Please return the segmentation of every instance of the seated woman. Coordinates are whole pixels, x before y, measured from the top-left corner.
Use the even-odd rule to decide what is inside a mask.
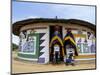
[[[66,61],[66,65],[70,64],[74,65],[74,62],[73,64],[74,60],[73,57],[76,56],[78,56],[78,53],[76,44],[74,36],[71,31],[71,29],[68,29],[66,34],[64,38],[64,47],[66,58],[65,63]]]
[[[66,58],[65,64],[68,65],[72,64],[70,65],[74,66],[74,57],[73,59],[74,54],[73,51],[69,51],[68,58]]]

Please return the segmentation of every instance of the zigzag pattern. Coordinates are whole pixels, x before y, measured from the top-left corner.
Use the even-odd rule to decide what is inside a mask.
[[[45,42],[45,38],[42,37],[44,37],[46,33],[39,33],[39,48],[40,52],[39,57],[39,63],[44,63],[45,62],[44,54],[44,50],[43,50],[45,46],[41,45]],[[44,60],[44,61],[42,60],[43,58]]]

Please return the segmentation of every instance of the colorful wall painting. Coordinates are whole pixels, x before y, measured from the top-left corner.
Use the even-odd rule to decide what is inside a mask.
[[[95,35],[91,32],[84,31],[78,30],[71,30],[75,38],[76,43],[77,45],[78,51],[80,54],[91,53],[95,53],[96,48],[95,45]]]
[[[29,36],[27,41],[23,46],[23,51],[26,52],[35,52],[36,50],[36,37],[34,36]]]
[[[34,36],[31,36],[31,31],[33,30],[28,30],[26,31],[28,32],[24,31],[20,33],[20,39],[21,37],[20,41],[19,45],[20,43],[19,48],[19,50],[23,52],[35,52],[36,50],[36,39],[37,41],[36,36],[32,35]]]

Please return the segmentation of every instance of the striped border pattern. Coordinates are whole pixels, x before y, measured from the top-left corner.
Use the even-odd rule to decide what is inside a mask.
[[[44,63],[45,61],[45,57],[43,57],[44,55],[44,50],[43,50],[45,46],[41,45],[45,42],[45,38],[42,37],[45,36],[46,33],[39,33],[39,50],[40,50],[38,62],[40,63]]]

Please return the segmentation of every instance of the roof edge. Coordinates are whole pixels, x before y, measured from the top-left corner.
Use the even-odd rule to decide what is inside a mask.
[[[55,18],[57,19],[53,18],[31,18],[27,19],[15,22],[14,24],[13,22],[12,30],[13,34],[18,35],[19,35],[19,32],[21,31],[19,31],[21,27],[24,27],[22,26],[27,25],[33,23],[66,23],[77,24],[82,26],[86,26],[94,31],[96,31],[96,25],[93,24],[89,22],[83,20],[75,19],[59,19]]]

